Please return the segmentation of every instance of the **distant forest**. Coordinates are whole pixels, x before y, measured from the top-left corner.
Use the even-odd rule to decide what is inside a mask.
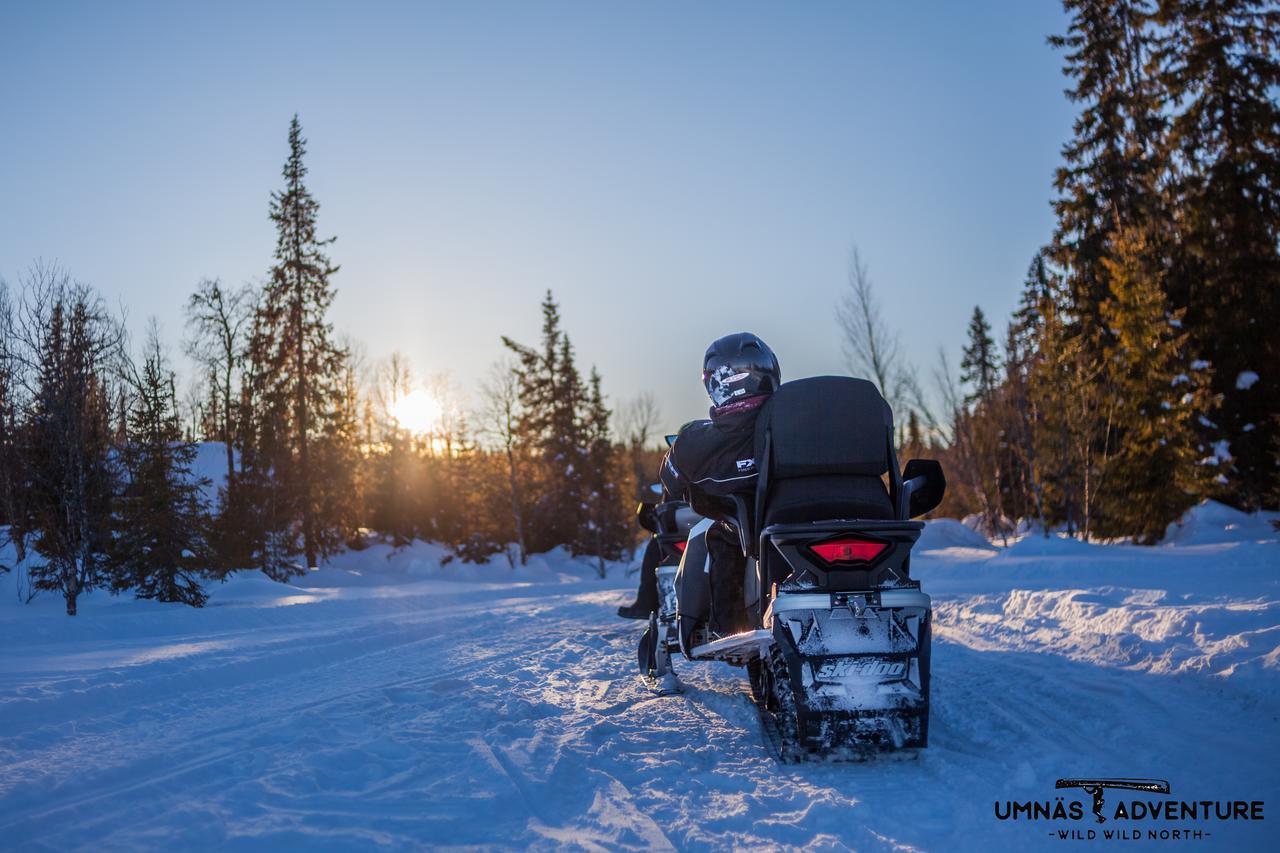
[[[423,402],[424,381],[398,353],[374,365],[337,337],[329,317],[336,269],[318,225],[319,204],[306,188],[305,141],[295,115],[280,187],[269,202],[278,240],[268,278],[258,289],[202,280],[189,296],[183,347],[200,372],[182,394],[154,324],[136,349],[100,294],[55,265],[36,263],[12,288],[0,281],[0,546],[25,566],[30,589],[61,593],[72,615],[80,593],[99,588],[199,606],[209,581],[248,568],[285,580],[340,549],[423,538],[445,543],[461,560],[523,563],[528,554],[562,546],[602,562],[628,554],[640,535],[631,518],[638,490],[657,473],[660,412],[649,394],[611,410],[595,369],[582,371],[552,293],[543,298],[540,341],[502,340],[509,357],[496,365],[473,411],[459,411],[443,383]],[[1187,507],[1208,497],[1249,510],[1280,502],[1280,86],[1280,12],[1261,2],[1066,0],[1073,21],[1066,35],[1053,37],[1080,112],[1055,177],[1057,227],[1030,263],[1020,303],[999,343],[981,309],[975,307],[958,371],[940,358],[931,399],[882,320],[868,269],[856,252],[840,317],[852,370],[877,382],[899,416],[899,459],[928,455],[943,460],[952,487],[939,515],[975,516],[991,536],[1011,535],[1018,525],[1079,536],[1154,542]],[[195,464],[198,442],[221,442],[226,454],[216,502],[208,506]],[[435,408],[428,422],[409,418],[414,403]]]

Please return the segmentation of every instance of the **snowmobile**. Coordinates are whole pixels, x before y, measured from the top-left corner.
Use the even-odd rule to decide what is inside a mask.
[[[638,656],[641,675],[647,686],[660,695],[678,693],[681,689],[671,665],[671,654],[679,650],[675,629],[677,614],[675,579],[680,561],[689,541],[690,532],[702,519],[683,499],[658,502],[651,511],[639,515],[641,525],[653,534],[661,550],[661,560],[655,571],[658,590],[658,609],[650,613],[648,626],[639,641]],[[654,484],[656,494],[662,494],[661,484]],[[666,436],[670,445],[675,436]]]
[[[689,660],[717,660],[745,667],[766,730],[781,760],[790,762],[816,757],[859,760],[878,753],[916,750],[928,745],[931,601],[910,574],[910,552],[924,525],[914,520],[940,504],[946,483],[937,461],[912,459],[898,472],[891,409],[873,384],[865,380],[826,376],[783,383],[759,413],[755,429],[755,457],[759,473],[754,494],[734,497],[736,511],[731,522],[704,520],[693,527],[676,574],[676,640]],[[741,622],[751,628],[720,637],[711,628],[710,560],[705,535],[716,522],[731,526],[746,559]]]

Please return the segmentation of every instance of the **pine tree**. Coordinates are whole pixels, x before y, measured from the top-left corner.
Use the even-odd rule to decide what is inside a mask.
[[[1280,8],[1264,0],[1161,0],[1159,16],[1163,31],[1159,59],[1168,107],[1175,113],[1164,147],[1169,166],[1168,192],[1177,205],[1178,254],[1165,284],[1172,307],[1180,311],[1198,356],[1213,366],[1213,391],[1222,401],[1209,425],[1200,430],[1205,445],[1228,441],[1233,459],[1225,497],[1242,508],[1257,509],[1280,484],[1280,470],[1272,463],[1271,446],[1276,437],[1274,413],[1280,410],[1280,374],[1272,367],[1280,362],[1280,201],[1280,43]]]
[[[552,402],[550,430],[543,445],[544,458],[549,466],[549,481],[554,484],[549,494],[557,540],[571,546],[580,541],[581,530],[586,526],[589,513],[588,496],[589,460],[585,417],[589,400],[576,365],[574,351],[567,334],[562,333],[557,363],[556,396]]]
[[[597,558],[599,575],[605,577],[605,559],[618,560],[629,543],[629,526],[623,497],[618,486],[621,460],[611,437],[610,421],[611,413],[604,401],[599,373],[593,367],[588,381],[583,419],[586,447],[583,483],[587,508],[585,529],[580,532],[575,552],[594,554]]]
[[[266,531],[261,554],[264,569],[276,576],[300,570],[289,558],[301,549],[307,566],[315,566],[321,555],[330,553],[344,540],[350,520],[341,516],[342,508],[325,496],[335,485],[321,482],[321,471],[331,472],[343,417],[345,352],[335,342],[326,314],[335,294],[329,280],[339,268],[331,264],[323,249],[334,240],[317,237],[316,220],[319,206],[305,186],[305,141],[296,115],[289,129],[289,154],[283,170],[285,188],[272,196],[270,215],[277,228],[276,260],[256,310],[248,350],[254,412],[252,453],[247,461],[253,466],[254,485]]]
[[[1012,459],[1012,476],[1019,494],[1011,511],[1014,517],[1033,516],[1047,536],[1044,476],[1044,467],[1037,448],[1043,417],[1040,401],[1032,392],[1032,381],[1043,369],[1042,342],[1045,330],[1045,317],[1051,310],[1050,303],[1054,289],[1045,257],[1045,250],[1040,250],[1033,258],[1029,266],[1020,301],[1007,331],[1005,361],[1005,403],[1004,422],[1008,445]]]
[[[1029,265],[1018,307],[1015,311],[1009,329],[1008,344],[1006,348],[1006,365],[1015,370],[1025,370],[1028,363],[1034,359],[1043,327],[1046,301],[1052,298],[1053,287],[1046,259],[1046,250],[1042,249],[1035,254]]]
[[[1153,47],[1149,23],[1152,12],[1150,0],[1064,0],[1064,7],[1073,15],[1068,35],[1049,38],[1050,45],[1067,51],[1064,72],[1075,81],[1067,96],[1084,105],[1074,127],[1074,137],[1063,149],[1064,165],[1058,168],[1054,182],[1059,195],[1053,205],[1059,221],[1050,251],[1055,264],[1068,272],[1069,296],[1079,323],[1094,324],[1100,304],[1109,294],[1103,265],[1114,230],[1157,213],[1156,177],[1160,171],[1157,148],[1164,121],[1158,88],[1149,69]]]
[[[989,400],[996,386],[999,368],[999,358],[997,354],[994,340],[990,336],[991,328],[980,307],[975,307],[968,329],[968,343],[964,349],[961,364],[961,381],[971,385],[974,390],[966,399],[969,403]]]
[[[37,273],[44,278],[33,296],[26,338],[32,342],[38,361],[25,464],[30,487],[26,497],[24,530],[30,532],[37,559],[28,569],[33,589],[57,591],[64,596],[67,615],[76,615],[79,595],[103,585],[107,578],[106,554],[110,543],[111,504],[120,477],[111,451],[110,400],[107,367],[118,351],[119,332],[110,321],[100,300],[86,286],[71,286],[59,272],[46,270]]]
[[[582,485],[585,468],[585,445],[580,414],[584,399],[581,379],[575,364],[572,346],[561,326],[558,306],[549,290],[542,303],[543,323],[541,349],[524,346],[504,336],[501,340],[516,356],[519,388],[520,416],[517,427],[520,446],[527,449],[536,457],[537,463],[524,496],[527,503],[528,545],[531,551],[544,551],[559,545],[571,545],[577,541],[586,510]]]
[[[137,597],[201,607],[208,598],[200,582],[213,559],[208,537],[209,521],[201,491],[206,482],[198,479],[192,469],[196,453],[195,445],[184,440],[176,410],[175,379],[163,356],[157,332],[153,326],[141,370],[133,376],[133,398],[128,417],[128,435],[121,451],[129,481],[117,503],[114,537],[111,548],[113,590],[133,589]]]

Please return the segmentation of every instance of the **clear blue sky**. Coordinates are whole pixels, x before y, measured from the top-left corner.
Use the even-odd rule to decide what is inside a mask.
[[[1057,2],[991,3],[403,3],[5,3],[0,9],[0,275],[12,283],[36,257],[56,261],[127,308],[135,334],[156,314],[176,355],[185,296],[203,275],[236,283],[264,276],[275,240],[267,214],[268,194],[279,185],[289,117],[299,112],[309,142],[310,181],[339,272],[333,321],[376,357],[402,349],[422,374],[446,369],[462,389],[472,389],[501,352],[499,334],[535,341],[541,292],[554,289],[581,360],[599,366],[613,402],[652,389],[672,425],[705,412],[698,371],[705,343],[726,331],[755,330],[779,352],[786,378],[845,370],[833,307],[845,287],[850,246],[856,240],[877,284],[886,314],[927,376],[940,345],[957,354],[971,307],[980,303],[1001,332],[1031,255],[1051,234],[1051,178],[1075,111],[1062,94],[1061,57],[1044,44],[1066,21]]]

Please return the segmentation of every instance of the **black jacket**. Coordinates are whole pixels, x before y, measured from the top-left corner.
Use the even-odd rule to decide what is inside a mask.
[[[720,520],[733,519],[734,511],[733,494],[753,495],[758,472],[754,455],[754,431],[759,405],[704,420],[694,421],[682,428],[677,438],[665,457],[660,474],[663,485],[669,495],[686,497],[694,510],[703,516]]]

